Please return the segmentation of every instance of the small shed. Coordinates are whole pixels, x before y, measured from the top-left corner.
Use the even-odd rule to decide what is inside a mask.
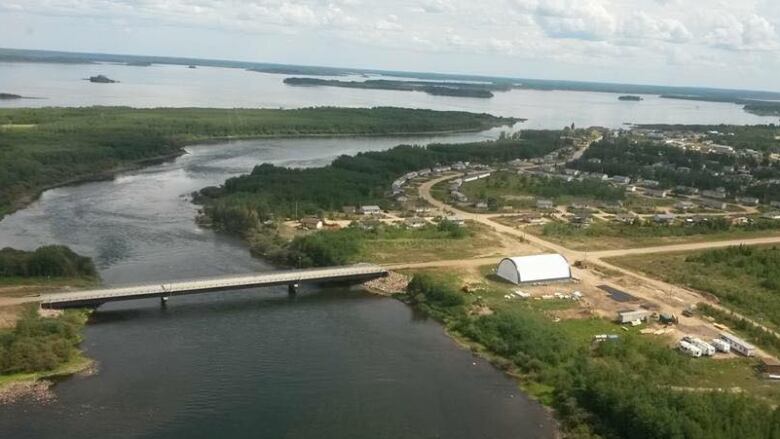
[[[314,217],[306,217],[300,220],[301,226],[307,229],[313,229],[311,230],[321,229],[323,226],[323,222],[321,219]]]
[[[635,310],[630,310],[620,311],[618,314],[618,322],[622,324],[637,321],[637,320],[642,321],[646,320],[650,314],[650,312],[646,310],[639,309]]]
[[[780,361],[773,358],[761,358],[761,371],[768,375],[780,375]]]
[[[364,215],[380,215],[382,212],[380,207],[376,205],[366,205],[360,207],[360,212]]]

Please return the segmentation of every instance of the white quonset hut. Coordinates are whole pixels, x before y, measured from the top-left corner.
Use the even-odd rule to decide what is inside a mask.
[[[544,254],[538,255],[504,258],[499,264],[496,273],[499,277],[515,284],[528,283],[562,281],[571,279],[571,270],[568,262],[561,254]]]

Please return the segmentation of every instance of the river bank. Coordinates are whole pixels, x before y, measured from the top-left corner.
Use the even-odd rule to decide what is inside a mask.
[[[67,109],[61,108],[0,110],[0,121],[6,126],[16,126],[25,128],[4,130],[4,143],[11,146],[0,155],[0,218],[32,203],[44,190],[74,184],[111,178],[118,173],[133,170],[180,156],[186,146],[251,139],[312,138],[371,136],[425,136],[476,132],[500,126],[510,126],[520,121],[519,119],[452,111],[443,112],[396,108],[351,109],[347,108],[313,108],[297,110],[143,109],[112,107]]]
[[[0,404],[9,404],[30,396],[37,402],[48,402],[53,396],[48,389],[56,381],[81,373],[93,373],[95,364],[93,360],[85,356],[80,346],[83,339],[83,332],[92,312],[85,310],[70,310],[64,311],[44,310],[35,305],[25,305],[20,309],[18,319],[13,329],[2,331],[0,341],[0,353],[5,357],[0,359],[0,367],[12,373],[0,374]]]

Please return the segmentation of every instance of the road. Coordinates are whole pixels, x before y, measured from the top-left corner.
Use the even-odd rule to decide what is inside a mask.
[[[621,274],[655,291],[654,293],[646,293],[636,289],[631,292],[641,299],[665,305],[678,314],[688,305],[704,302],[720,310],[742,318],[780,338],[778,333],[751,319],[723,307],[697,292],[614,265],[603,259],[609,258],[645,254],[700,250],[740,245],[780,244],[780,236],[749,239],[739,239],[635,248],[590,252],[572,250],[516,228],[497,223],[492,219],[497,215],[466,212],[436,199],[431,195],[431,187],[454,176],[444,176],[422,183],[418,189],[420,198],[443,211],[449,211],[465,219],[481,223],[503,233],[521,238],[542,250],[561,254],[570,261],[587,260],[587,264]],[[449,266],[460,267],[485,265],[498,262],[496,258],[449,261],[435,261],[417,264],[399,265],[388,269],[417,268]],[[572,268],[572,275],[583,281],[605,284],[620,289],[626,287],[606,280],[587,269]]]

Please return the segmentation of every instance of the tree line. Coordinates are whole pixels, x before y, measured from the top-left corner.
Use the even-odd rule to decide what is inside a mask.
[[[94,277],[98,275],[91,258],[79,255],[66,246],[51,245],[40,247],[33,251],[25,251],[8,248],[0,249],[0,278],[5,277]]]
[[[287,110],[265,109],[200,109],[196,108],[136,109],[121,107],[87,107],[75,108],[0,109],[0,217],[18,207],[21,202],[47,187],[114,170],[120,166],[179,153],[181,147],[189,143],[211,139],[268,136],[341,135],[375,135],[451,131],[479,130],[515,123],[515,119],[463,112],[408,109],[385,107],[358,109],[324,107]]]
[[[387,208],[393,202],[386,196],[393,181],[408,172],[461,161],[468,161],[484,163],[505,162],[515,159],[541,156],[559,148],[559,135],[558,131],[537,131],[525,130],[519,135],[492,141],[463,144],[434,144],[427,147],[404,145],[385,151],[364,152],[353,156],[341,156],[323,168],[293,169],[264,164],[255,167],[251,174],[228,179],[223,186],[206,188],[199,192],[196,201],[203,204],[205,213],[216,228],[234,233],[243,233],[262,222],[281,218],[323,214],[329,211],[339,211],[345,205],[355,206],[372,204]]]
[[[780,437],[780,410],[759,399],[747,395],[724,392],[692,392],[676,390],[676,386],[687,386],[696,376],[693,360],[665,346],[628,333],[621,333],[619,339],[590,345],[578,342],[559,325],[531,308],[502,309],[488,315],[472,315],[467,304],[475,302],[454,289],[451,283],[425,275],[415,275],[408,287],[408,299],[444,322],[450,330],[480,344],[502,359],[495,361],[499,366],[519,371],[527,383],[536,383],[550,389],[549,403],[554,407],[568,437],[612,437],[701,439],[720,438],[765,438]]]

